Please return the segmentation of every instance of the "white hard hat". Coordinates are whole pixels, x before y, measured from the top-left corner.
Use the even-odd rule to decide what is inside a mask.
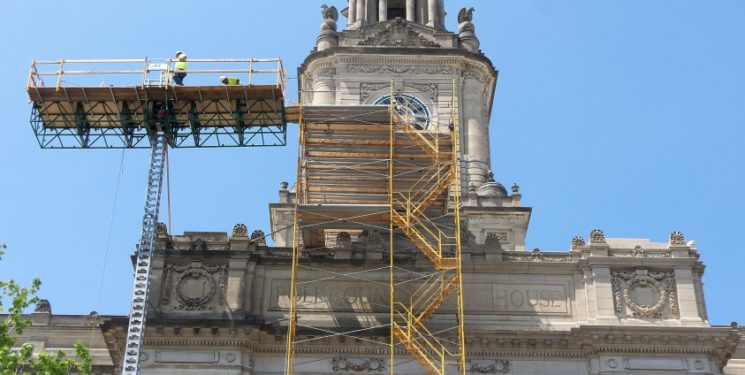
[[[177,51],[175,55],[177,58],[180,54],[181,55],[185,53],[181,51]]]
[[[226,76],[220,76],[219,78],[219,82],[220,80],[221,82],[228,79],[227,78]]]

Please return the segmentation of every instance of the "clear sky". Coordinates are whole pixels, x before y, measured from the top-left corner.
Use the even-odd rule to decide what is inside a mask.
[[[488,0],[446,0],[449,30],[455,30],[457,10],[464,6],[475,6],[474,24],[483,50],[500,72],[491,122],[493,168],[497,179],[507,186],[519,182],[525,205],[534,207],[526,246],[547,251],[567,251],[572,237],[601,227],[608,237],[633,237],[665,242],[671,230],[681,230],[688,240],[695,240],[707,268],[704,280],[710,320],[714,323],[745,322],[743,295],[745,251],[742,247],[745,201],[745,2],[733,0],[706,1]],[[192,58],[283,57],[289,77],[296,78],[296,68],[314,45],[320,21],[320,0],[173,2],[147,1],[0,1],[0,45],[4,50],[0,65],[0,110],[3,120],[0,141],[0,240],[10,247],[0,265],[0,279],[14,278],[28,284],[33,276],[43,278],[41,296],[51,300],[55,314],[85,314],[95,309],[104,314],[127,314],[132,276],[130,257],[139,238],[148,155],[146,150],[40,150],[28,123],[30,108],[24,88],[31,59],[168,57],[180,49]],[[276,201],[280,181],[292,181],[296,168],[296,126],[290,125],[287,148],[173,150],[171,154],[171,194],[173,231],[230,231],[237,222],[269,232],[268,203]],[[291,96],[296,96],[296,80],[289,81]],[[326,0],[342,10],[346,1]]]

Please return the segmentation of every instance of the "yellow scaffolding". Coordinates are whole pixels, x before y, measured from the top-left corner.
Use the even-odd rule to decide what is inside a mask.
[[[430,374],[465,374],[465,344],[463,328],[463,290],[461,268],[460,197],[458,129],[454,80],[448,127],[439,126],[424,130],[417,128],[412,115],[399,101],[391,100],[390,106],[300,106],[297,110],[299,129],[299,151],[294,220],[291,284],[288,299],[287,375],[295,374],[297,346],[315,340],[337,336],[352,337],[373,344],[385,346],[389,356],[389,372],[394,375],[398,364],[396,356],[403,349]],[[314,326],[312,322],[322,320],[310,313],[304,314],[299,289],[319,280],[344,279],[364,280],[380,286],[383,268],[387,268],[388,301],[386,322],[381,311],[366,310],[373,322],[364,327]],[[372,271],[342,273],[331,263],[325,263],[325,269],[310,264],[302,255],[312,249],[325,247],[326,231],[352,230],[373,228],[388,230],[388,259],[375,263]],[[430,266],[418,263],[415,277],[398,263],[398,248],[404,241],[416,248]],[[384,342],[374,338],[384,329],[390,337]],[[397,289],[416,283],[412,291],[402,292]],[[319,273],[333,276],[310,280]],[[453,306],[444,312],[440,308],[449,302]],[[299,329],[304,330],[304,338],[299,338]],[[371,336],[360,339],[361,332]],[[396,95],[391,84],[391,97]],[[440,310],[438,320],[433,316]]]

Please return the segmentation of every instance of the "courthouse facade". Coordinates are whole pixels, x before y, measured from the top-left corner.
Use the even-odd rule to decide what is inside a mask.
[[[299,68],[301,101],[310,108],[389,105],[393,100],[403,105],[422,131],[447,131],[454,123],[461,136],[458,152],[460,172],[458,182],[460,194],[466,364],[467,374],[641,374],[745,374],[745,346],[739,326],[712,326],[708,321],[702,279],[704,268],[695,243],[676,230],[664,235],[664,242],[633,238],[606,238],[600,228],[575,238],[568,234],[566,250],[546,251],[524,247],[532,209],[521,204],[520,186],[505,187],[493,178],[490,151],[489,123],[498,70],[481,52],[471,9],[460,10],[456,32],[444,29],[444,0],[350,0],[346,10],[324,7],[316,47]],[[279,183],[278,200],[270,204],[271,226],[266,233],[237,224],[231,233],[188,232],[178,235],[159,230],[142,366],[143,374],[277,374],[284,373],[291,256],[297,189],[286,182]],[[35,324],[23,337],[43,349],[69,348],[77,338],[92,348],[98,374],[115,373],[119,367],[127,330],[126,316],[56,316],[46,303],[30,316]],[[386,333],[373,332],[369,340],[331,334],[299,349],[294,363],[297,374],[387,374],[394,365],[396,374],[424,374],[425,369],[402,349],[392,364],[385,349],[370,343]],[[385,320],[388,288],[368,280],[330,279],[299,290],[299,314],[353,326],[365,320]],[[365,267],[374,268],[387,262],[390,236],[385,230],[360,230],[344,225],[315,232],[305,239],[302,263],[310,267],[332,264],[335,273],[347,275]],[[375,195],[375,191],[356,192],[355,171],[350,167],[350,186],[307,192],[321,199],[346,193]],[[411,271],[423,267],[423,257],[403,241],[395,243],[402,261]],[[455,320],[455,311],[446,304],[432,319],[443,324]],[[336,25],[340,13],[348,19],[344,29]],[[288,177],[295,173],[295,166],[287,166]],[[272,237],[274,246],[268,246],[265,238]]]

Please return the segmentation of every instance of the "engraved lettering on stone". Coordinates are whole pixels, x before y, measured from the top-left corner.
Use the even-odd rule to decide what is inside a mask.
[[[384,360],[379,358],[348,358],[338,357],[332,359],[331,367],[333,372],[373,372],[385,370]]]
[[[471,311],[479,313],[513,313],[563,315],[570,312],[567,300],[567,284],[531,283],[500,283],[490,283],[474,284],[469,286],[473,292],[464,295],[466,306],[471,306]],[[331,282],[319,282],[312,285],[304,285],[298,288],[296,298],[298,311],[327,313],[331,307],[338,312],[363,312],[384,313],[388,311],[389,293],[387,287],[361,282],[348,282],[343,285]],[[282,311],[289,308],[289,298],[290,284],[288,280],[271,280],[269,310]],[[405,301],[420,284],[407,283],[397,287],[396,295]],[[443,307],[440,311],[446,313],[453,313],[455,308],[449,305]]]
[[[510,361],[506,360],[491,360],[487,361],[479,360],[467,360],[466,363],[466,373],[485,374],[505,374],[510,373],[511,367]]]

